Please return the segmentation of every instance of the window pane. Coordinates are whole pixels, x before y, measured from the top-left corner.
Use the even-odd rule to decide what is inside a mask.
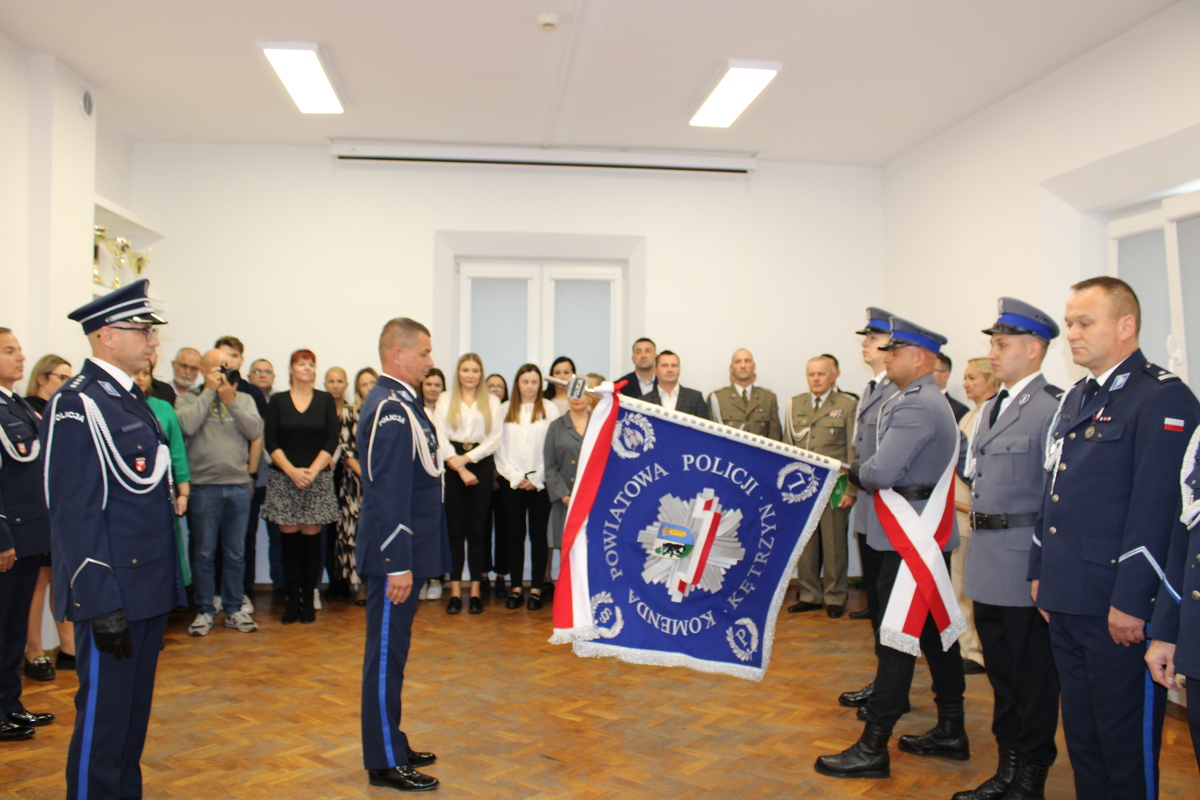
[[[1194,391],[1200,384],[1200,217],[1180,221],[1177,226],[1180,255],[1181,288],[1184,300],[1184,321],[1186,340],[1189,382]]]
[[[1170,332],[1170,310],[1166,266],[1165,238],[1162,231],[1154,231],[1122,239],[1118,243],[1118,276],[1132,286],[1138,297],[1141,308],[1141,330],[1139,339],[1142,350],[1149,361],[1166,368],[1168,364],[1167,338]]]
[[[528,360],[528,280],[523,278],[471,278],[471,292],[470,349],[482,358],[486,374],[499,373],[510,383],[517,369]],[[443,367],[449,381],[454,379],[450,373],[454,368],[451,364],[449,370]]]
[[[609,373],[611,366],[611,313],[610,280],[567,280],[559,279],[554,282],[554,352],[550,360],[564,354],[573,360],[579,373],[597,372],[610,379],[615,377]]]

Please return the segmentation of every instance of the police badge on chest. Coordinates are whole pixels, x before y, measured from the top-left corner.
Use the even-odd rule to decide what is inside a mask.
[[[142,473],[146,470],[147,461],[146,457],[142,456],[139,456],[134,459],[134,467],[137,473]]]

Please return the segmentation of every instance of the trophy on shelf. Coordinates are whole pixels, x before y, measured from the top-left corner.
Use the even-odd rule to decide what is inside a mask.
[[[135,251],[131,242],[123,237],[109,237],[107,227],[100,225],[94,225],[93,270],[93,281],[99,285],[116,289],[142,276],[150,260],[152,248],[147,248],[143,254]]]

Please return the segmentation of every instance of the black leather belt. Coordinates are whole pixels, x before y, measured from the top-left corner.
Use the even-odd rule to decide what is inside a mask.
[[[970,512],[970,525],[973,530],[1000,530],[1014,528],[1030,527],[1036,524],[1037,513],[1011,514],[985,514]]]
[[[463,455],[481,444],[476,442],[458,442],[451,440],[451,442],[457,455]]]
[[[893,490],[902,497],[910,501],[918,501],[930,499],[935,487],[931,486],[909,486],[907,487],[893,487]]]

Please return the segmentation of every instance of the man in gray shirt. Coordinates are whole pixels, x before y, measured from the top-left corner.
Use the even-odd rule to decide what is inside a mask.
[[[189,465],[192,471],[192,492],[188,514],[189,528],[193,541],[193,577],[198,614],[188,630],[190,636],[203,636],[211,631],[216,612],[214,600],[214,558],[218,544],[223,551],[222,603],[226,627],[249,633],[258,629],[247,608],[243,608],[243,592],[245,535],[253,490],[253,477],[248,471],[251,443],[262,433],[263,423],[250,396],[237,392],[227,379],[225,353],[215,348],[204,355],[200,363],[205,380],[203,386],[188,391],[177,399],[176,412],[187,443]]]

